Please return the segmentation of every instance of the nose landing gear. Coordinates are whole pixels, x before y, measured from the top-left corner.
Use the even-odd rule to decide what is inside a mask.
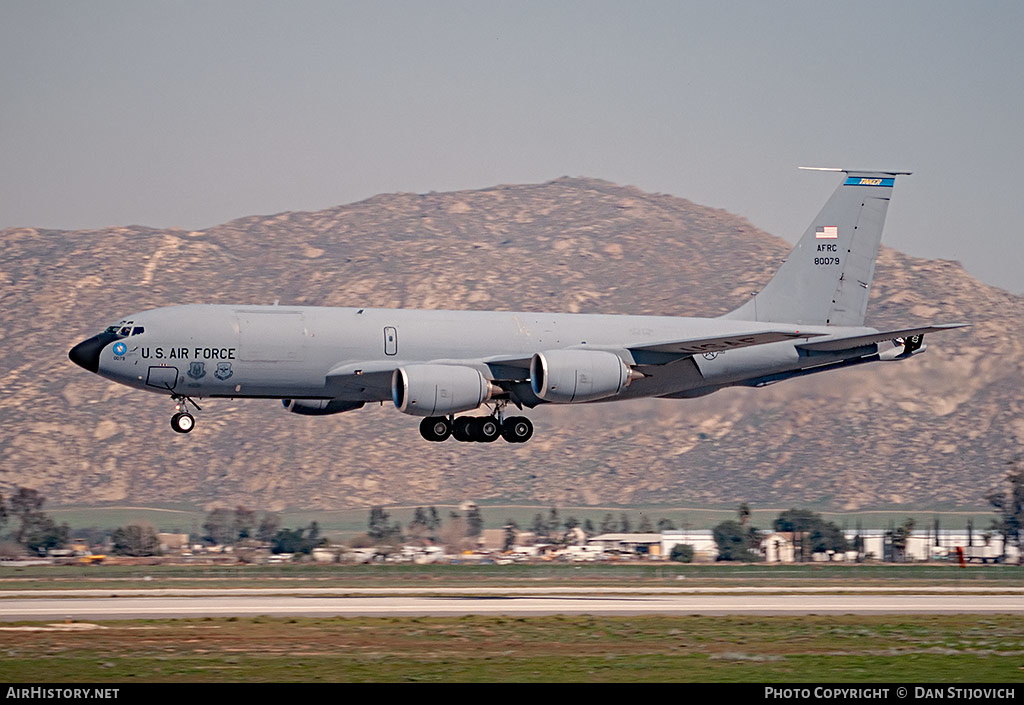
[[[193,415],[187,412],[177,412],[171,418],[171,426],[173,430],[179,433],[188,433],[194,428],[195,422]]]
[[[172,415],[170,423],[173,430],[178,433],[186,434],[192,431],[195,426],[195,417],[186,409],[189,402],[197,411],[201,411],[201,407],[193,400],[188,396],[174,394],[171,398],[176,402],[175,409],[176,413]]]

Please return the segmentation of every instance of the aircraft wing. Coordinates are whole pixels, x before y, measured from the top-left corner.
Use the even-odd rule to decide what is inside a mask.
[[[971,325],[964,323],[944,324],[896,330],[883,331],[869,334],[839,338],[832,338],[800,344],[796,346],[802,350],[824,352],[836,352],[864,346],[899,338],[903,339],[921,335],[955,329]]]
[[[684,357],[707,352],[719,352],[732,349],[796,339],[807,339],[824,335],[820,333],[809,333],[776,330],[694,338],[690,338],[639,344],[624,343],[620,349],[630,351],[639,364],[656,365],[668,363]],[[521,378],[521,374],[517,376],[515,370],[529,369],[532,357],[511,356],[494,356],[475,361],[488,365],[497,379],[512,378]],[[601,349],[595,346],[587,346],[583,349]],[[447,364],[458,364],[458,361],[443,361]]]
[[[681,339],[636,345],[625,344],[622,349],[629,350],[635,357],[646,358],[642,364],[664,364],[683,357],[708,352],[715,352],[794,339],[806,339],[823,335],[819,333],[798,333],[791,331],[758,331],[718,336]],[[376,400],[390,398],[393,371],[407,362],[396,360],[375,360],[371,361],[341,363],[328,372],[327,379],[332,391],[339,396]],[[496,380],[526,380],[532,356],[509,354],[469,360],[450,359],[425,361],[434,364],[443,364],[477,366],[486,365]]]
[[[796,339],[805,339],[822,335],[818,333],[804,333],[789,331],[759,331],[757,332],[698,338],[692,338],[638,345],[626,345],[630,351],[666,353],[682,355],[691,355],[709,352],[718,352],[745,347]]]

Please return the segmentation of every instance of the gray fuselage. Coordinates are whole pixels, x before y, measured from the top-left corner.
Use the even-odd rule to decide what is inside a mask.
[[[438,362],[476,366],[488,377],[517,382],[517,396],[529,407],[542,401],[528,391],[528,359],[537,352],[570,348],[605,350],[615,352],[647,375],[608,400],[653,396],[696,396],[721,387],[863,356],[873,350],[815,355],[812,361],[795,346],[801,339],[701,355],[679,356],[671,361],[648,359],[628,348],[668,341],[782,328],[794,332],[842,337],[875,329],[761,323],[723,319],[505,312],[270,306],[182,305],[140,312],[121,321],[144,331],[104,345],[99,351],[97,374],[122,384],[154,392],[195,397],[346,399],[354,401],[386,401],[391,393],[385,384],[341,384],[331,371],[389,371],[404,364]]]

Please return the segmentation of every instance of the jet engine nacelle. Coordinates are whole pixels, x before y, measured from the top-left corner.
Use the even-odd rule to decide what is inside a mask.
[[[454,365],[417,364],[395,369],[392,380],[392,396],[395,406],[404,413],[416,416],[442,416],[475,409],[502,390],[486,379],[480,371],[471,367]]]
[[[556,403],[576,403],[596,400],[617,395],[635,378],[641,375],[632,371],[619,356],[611,352],[595,350],[554,350],[535,354],[531,361],[530,372],[532,390],[536,396],[546,401]]]
[[[340,413],[364,407],[364,402],[320,399],[283,399],[282,403],[288,411],[302,415],[319,416]]]

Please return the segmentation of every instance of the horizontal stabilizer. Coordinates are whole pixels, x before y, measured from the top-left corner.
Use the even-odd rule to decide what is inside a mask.
[[[971,325],[964,323],[944,324],[923,327],[884,331],[869,334],[839,338],[833,338],[796,345],[801,350],[825,352],[836,352],[855,348],[895,339],[901,339],[965,327]]]
[[[669,341],[640,345],[628,345],[629,350],[634,351],[669,353],[688,355],[699,354],[707,352],[720,352],[728,350],[795,339],[805,339],[822,335],[818,333],[805,333],[790,331],[760,331],[756,332]]]

